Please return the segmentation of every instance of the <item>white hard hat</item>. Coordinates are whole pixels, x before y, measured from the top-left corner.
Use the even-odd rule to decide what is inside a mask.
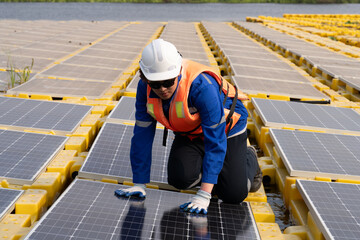
[[[173,44],[162,39],[155,39],[150,44],[145,47],[142,53],[142,57],[139,63],[141,70],[147,79],[151,81],[161,81],[177,77],[180,72],[182,62],[182,58],[176,48]]]

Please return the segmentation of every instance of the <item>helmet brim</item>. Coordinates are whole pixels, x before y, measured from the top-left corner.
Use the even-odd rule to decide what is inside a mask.
[[[181,67],[181,65],[170,71],[157,73],[151,73],[144,71],[142,71],[146,78],[150,81],[162,81],[170,79],[177,77],[180,73]]]

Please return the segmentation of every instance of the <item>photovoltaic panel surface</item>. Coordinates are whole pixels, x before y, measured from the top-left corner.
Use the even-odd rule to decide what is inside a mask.
[[[16,190],[10,189],[0,188],[0,221],[6,214],[12,210],[17,199],[22,195],[23,191],[21,190]]]
[[[316,46],[313,44],[297,38],[288,34],[283,33],[255,23],[243,22],[234,23],[245,28],[249,31],[254,33],[260,36],[264,39],[285,49],[289,52],[295,54],[300,57],[304,57],[307,59],[311,59],[312,64],[319,68],[326,69],[328,68],[323,64],[329,62],[322,59],[337,59],[339,64],[336,64],[335,70],[344,66],[348,66],[349,62],[353,60],[353,59],[349,57],[343,61],[344,55],[339,54],[334,51],[324,48]],[[352,67],[347,73],[353,77],[357,76],[358,67]],[[360,89],[360,85],[359,82],[354,81],[350,81],[352,87],[358,90]],[[335,71],[331,74],[335,75]],[[332,71],[328,69],[329,72],[333,72]],[[357,66],[360,66],[358,62]],[[339,77],[345,77],[340,75]]]
[[[111,112],[106,120],[107,122],[120,123],[124,122],[135,121],[135,106],[136,98],[123,96],[121,98],[116,106]]]
[[[0,125],[8,127],[25,129],[26,128],[45,130],[52,130],[60,134],[72,133],[82,120],[90,111],[92,107],[83,105],[69,104],[57,102],[25,99],[16,98],[0,97]]]
[[[132,173],[130,161],[130,151],[131,139],[133,135],[134,126],[110,123],[105,123],[93,145],[82,167],[79,172],[79,177],[94,179],[100,180],[104,178],[113,179],[122,182],[125,180],[132,181]],[[166,188],[172,188],[167,183],[167,162],[173,138],[172,134],[168,135],[166,147],[162,146],[163,130],[157,128],[154,140],[152,151],[152,160],[150,180],[152,183],[156,183],[159,187]]]
[[[138,71],[133,78],[127,86],[126,89],[127,92],[135,92],[137,91],[137,87],[140,80],[139,73]]]
[[[290,127],[311,129],[318,130],[325,130],[329,132],[335,132],[342,133],[347,132],[352,133],[356,132],[359,133],[360,129],[360,115],[352,109],[348,108],[343,108],[320,105],[295,102],[264,99],[256,98],[252,98],[252,102],[256,110],[259,114],[265,126],[272,127],[282,127],[286,126]]]
[[[260,238],[248,203],[244,202],[238,205],[232,205],[215,202],[211,202],[207,215],[197,217],[181,211],[178,206],[189,201],[192,195],[181,193],[159,190],[147,189],[147,195],[144,201],[128,198],[118,198],[114,195],[114,191],[119,188],[126,188],[126,186],[92,181],[81,180],[77,179],[70,186],[24,239],[45,240],[50,239],[54,240],[73,239],[100,239],[104,240],[123,239],[205,239],[234,239],[255,240]]]
[[[360,233],[360,211],[359,207],[360,201],[360,184],[351,184],[331,182],[297,180],[296,184],[317,225],[327,240],[355,240],[359,239]]]
[[[360,180],[360,136],[356,136],[337,134],[333,134],[312,132],[296,131],[276,129],[270,129],[270,135],[290,175],[290,176],[311,177],[317,176],[335,179],[347,179]]]
[[[324,100],[329,101],[328,97],[309,84],[303,83],[273,80],[272,79],[250,78],[246,77],[232,76],[233,81],[240,90],[248,94],[253,94],[264,93],[270,95],[279,95],[288,96],[292,98],[297,98],[299,99],[304,98],[311,99]]]
[[[51,160],[63,147],[67,139],[67,137],[33,133],[21,132],[5,130],[0,130],[0,179],[6,179],[9,183],[18,184],[32,184],[40,172],[44,171],[44,169]]]
[[[296,82],[310,82],[307,79],[296,71],[277,69],[265,68],[257,66],[248,66],[234,65],[232,68],[232,72],[233,72],[235,76],[244,76],[252,78],[265,78],[269,79],[280,80]],[[279,74],[279,71],[281,71],[281,74]]]
[[[73,65],[62,63],[55,66],[41,73],[41,75],[46,76],[50,76],[60,78],[70,78],[74,80],[82,80],[103,81],[111,82],[115,81],[122,71],[122,69],[118,69],[116,70],[104,68],[96,67],[85,66]]]
[[[26,93],[30,95],[34,94],[49,95],[53,97],[57,97],[61,98],[70,96],[75,97],[81,97],[86,96],[86,98],[91,99],[98,98],[103,95],[104,92],[111,87],[111,82],[86,81],[78,80],[49,79],[47,78],[33,78],[32,80],[18,86],[7,91],[7,93],[12,94]]]

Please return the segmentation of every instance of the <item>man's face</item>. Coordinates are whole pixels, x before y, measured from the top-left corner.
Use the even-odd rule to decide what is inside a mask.
[[[163,100],[167,100],[171,98],[175,91],[177,86],[178,81],[178,77],[175,77],[177,78],[161,81],[148,81],[149,86],[150,86],[155,93]]]

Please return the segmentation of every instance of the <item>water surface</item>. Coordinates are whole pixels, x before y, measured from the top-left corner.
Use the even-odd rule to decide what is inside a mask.
[[[360,13],[360,4],[275,4],[270,3],[266,4],[222,4],[218,3],[200,4],[143,4],[121,3],[35,3],[28,2],[20,3],[12,3],[0,2],[0,19],[38,20],[42,19],[53,20],[103,20],[146,21],[168,21],[172,20],[183,21],[202,21],[200,20],[218,21],[245,20],[246,16],[257,16],[261,15],[281,17],[285,13],[305,13],[328,14],[356,14]]]

